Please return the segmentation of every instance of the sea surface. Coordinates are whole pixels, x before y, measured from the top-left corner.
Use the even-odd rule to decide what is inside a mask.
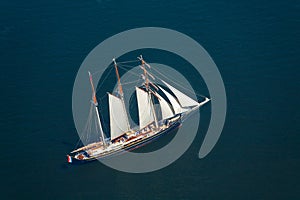
[[[0,128],[1,132],[0,171],[1,178],[0,199],[249,199],[300,199],[300,116],[299,112],[300,92],[300,1],[285,0],[223,1],[177,1],[150,0],[146,1],[83,0],[15,1],[3,0],[0,4],[0,41],[1,81]],[[120,32],[137,27],[163,27],[179,31],[191,37],[203,46],[211,56],[218,67],[223,79],[227,96],[227,115],[225,125],[220,139],[210,154],[203,159],[198,159],[198,152],[207,129],[210,117],[210,104],[201,110],[200,128],[195,140],[182,157],[168,167],[151,173],[141,174],[131,174],[117,171],[97,162],[72,167],[66,163],[66,154],[74,148],[78,140],[72,114],[72,89],[77,72],[84,59],[92,49],[107,38]],[[153,54],[141,51],[148,60],[173,62],[162,54]],[[160,147],[168,138],[150,144],[147,148]],[[209,96],[207,88],[203,87],[203,94]]]

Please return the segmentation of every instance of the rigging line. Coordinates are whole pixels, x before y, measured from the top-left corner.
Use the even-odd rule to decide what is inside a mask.
[[[95,75],[101,72],[103,72],[108,68],[113,66],[113,64],[108,65],[105,69],[104,67],[104,69],[93,72],[92,75]]]
[[[190,113],[186,115],[184,114],[182,118],[182,122],[183,122],[195,114],[197,112],[193,112],[196,110],[193,110],[189,112]]]
[[[131,69],[135,67],[136,66],[131,65],[119,64],[118,67],[123,67],[123,69],[129,70],[126,68],[130,68]]]
[[[128,71],[126,70],[129,70],[121,66],[117,66],[122,69],[127,71],[127,73],[129,73],[135,76],[140,77],[140,74],[135,73],[130,70]]]
[[[142,77],[140,75],[138,79],[136,82],[135,86],[137,87],[138,83],[142,80]]]
[[[124,67],[125,65],[120,65],[122,66],[118,66],[122,69],[125,70],[129,73],[139,78],[137,82],[139,82],[141,78],[141,74],[139,73],[132,72],[131,70],[127,71],[129,70]],[[127,66],[125,67],[129,67],[132,68],[133,66],[126,65]]]
[[[92,106],[91,104],[90,109],[87,121],[83,130],[83,132],[88,133],[86,132],[90,132],[90,122],[92,119]],[[82,138],[79,137],[79,138],[75,146],[76,149],[79,145],[80,141],[81,141],[85,139],[84,137]]]
[[[134,83],[135,86],[137,87],[138,84],[142,79],[140,75],[139,77],[136,81],[126,82],[125,82],[121,85],[126,85]],[[126,88],[122,88],[125,90],[129,91],[132,89],[128,88],[124,87]]]
[[[79,142],[80,144],[81,139],[79,138],[74,148],[74,149],[78,149],[76,148],[79,147]]]
[[[165,78],[169,80],[169,81],[182,88],[192,93],[193,94],[194,93],[199,96],[204,98],[207,97],[203,95],[195,92],[196,91],[192,91],[191,89],[186,88],[183,86],[177,83],[166,76],[154,68],[152,66],[152,69],[161,75]]]
[[[131,60],[127,61],[117,62],[117,64],[131,63],[138,62],[140,61],[138,60]]]
[[[131,72],[133,71],[129,69],[125,69],[127,68],[122,65],[118,67],[122,68],[120,69],[126,70],[126,72],[128,72],[134,75],[139,76],[140,74],[139,73]],[[132,69],[132,66],[131,67]]]
[[[106,79],[107,79],[111,72],[113,68],[111,67],[106,75],[102,81],[98,86],[97,84],[96,90],[96,94],[100,89],[101,87],[104,83]]]
[[[102,99],[106,98],[107,94],[105,94],[100,97],[97,96],[98,102],[100,100],[104,100]],[[100,103],[99,105],[101,105]]]
[[[126,68],[133,68],[139,66],[139,65],[136,66],[124,64],[120,64],[119,66],[122,66]]]
[[[137,84],[142,80],[140,79],[136,80],[138,81],[129,82],[131,83],[135,83],[134,86],[137,87],[139,87],[137,86],[141,84]],[[129,88],[125,88],[127,87],[123,88],[123,90],[127,91],[131,91],[133,89]],[[128,82],[128,84],[129,84],[129,83]]]
[[[91,103],[89,114],[88,119],[88,120],[86,124],[86,126],[84,130],[84,131],[89,132],[90,132],[90,128],[93,115],[92,116],[93,107]]]
[[[123,82],[122,85],[126,85],[134,83],[135,83],[136,85],[137,81],[131,81],[127,82]]]
[[[110,68],[114,66],[114,64],[112,63],[110,64],[105,68],[101,70],[96,71],[93,73],[91,74],[94,75],[95,75],[99,73],[103,72],[108,68]],[[121,64],[132,63],[138,62],[140,60],[128,60],[130,61],[117,62],[117,64]],[[133,66],[127,65],[131,67]]]

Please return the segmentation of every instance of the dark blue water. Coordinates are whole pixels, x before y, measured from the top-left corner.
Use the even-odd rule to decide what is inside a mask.
[[[300,2],[294,1],[152,1],[79,0],[75,1],[11,1],[5,0],[0,3],[0,47],[1,73],[1,119],[0,123],[1,133],[1,199],[205,199],[300,199],[300,149],[299,120],[300,84],[299,77],[300,49]],[[167,168],[148,174],[129,174],[116,171],[96,162],[87,165],[71,167],[65,164],[65,156],[74,146],[78,139],[72,117],[71,100],[73,83],[78,69],[85,56],[97,45],[108,37],[125,30],[144,26],[153,26],[169,28],[185,33],[204,46],[218,66],[226,88],[228,104],[226,123],[221,138],[211,153],[203,160],[198,159],[197,154],[209,122],[210,106],[206,107],[201,113],[201,129],[189,150],[178,160]]]

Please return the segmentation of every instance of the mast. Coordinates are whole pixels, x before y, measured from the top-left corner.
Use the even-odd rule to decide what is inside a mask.
[[[118,81],[119,93],[121,96],[122,98],[123,96],[123,91],[121,83],[119,74],[117,64],[115,58],[111,59],[113,60],[116,74]]]
[[[124,96],[124,95],[120,79],[118,68],[115,58],[113,58],[114,65],[116,74],[118,81],[119,92],[121,99],[122,105],[125,115],[127,126],[127,130],[130,130],[130,124],[129,126],[128,116],[125,105]]]
[[[152,77],[153,78],[154,78],[151,74],[150,75],[145,67],[146,64],[150,69],[150,65],[145,62],[141,54],[140,57],[137,58],[141,61],[141,67],[143,70],[143,74],[145,81],[146,92],[148,93],[150,101],[151,108],[154,118],[155,123],[155,127],[158,128],[159,126],[158,127],[158,122],[155,110],[154,108],[153,101],[151,93],[155,95],[156,96],[154,92],[153,92],[149,86],[149,84],[153,85],[153,86],[155,85],[151,83],[148,78],[148,75]]]
[[[98,108],[98,103],[96,97],[95,88],[94,88],[92,76],[90,72],[88,71],[89,76],[90,80],[90,82],[92,89],[92,102],[94,105],[95,110],[97,118],[98,125],[100,129],[101,139],[104,146],[105,148],[106,146],[106,144],[104,135],[100,119]]]

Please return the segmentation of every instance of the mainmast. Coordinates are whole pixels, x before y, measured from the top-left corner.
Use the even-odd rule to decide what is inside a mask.
[[[106,144],[104,135],[100,119],[98,108],[98,101],[97,103],[95,88],[94,88],[92,76],[90,72],[88,72],[90,80],[90,82],[92,89],[92,102],[94,105],[95,110],[97,118],[97,120],[100,131],[102,143],[103,143],[104,147],[106,147]]]
[[[118,68],[115,58],[113,58],[114,65],[116,74],[118,80],[119,94],[120,95],[122,104],[126,119],[126,123],[127,123],[128,130],[130,130],[130,124],[129,126],[128,116],[125,105],[124,96],[124,95],[120,79]]]
[[[143,77],[145,81],[145,86],[147,94],[148,93],[150,101],[151,108],[154,118],[155,123],[155,127],[158,128],[158,122],[156,114],[154,107],[151,93],[156,96],[156,95],[151,89],[149,86],[149,84],[156,88],[156,86],[149,81],[148,75],[154,79],[154,77],[149,73],[145,67],[146,64],[150,69],[150,65],[145,62],[142,56],[143,55],[139,55],[141,56],[137,58],[141,61],[141,67],[143,71]]]

